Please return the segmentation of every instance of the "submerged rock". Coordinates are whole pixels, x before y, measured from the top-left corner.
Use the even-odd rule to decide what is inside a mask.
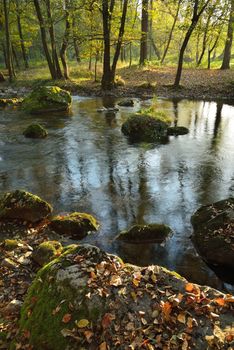
[[[32,222],[36,222],[40,220],[45,218],[50,215],[52,211],[52,207],[48,203],[37,196],[25,191],[21,190],[15,190],[17,191],[6,193],[0,200],[0,219],[15,219],[24,220]]]
[[[122,231],[117,238],[117,239],[125,242],[134,243],[162,243],[172,231],[169,226],[163,224],[153,223],[152,224],[144,225],[136,225],[132,226],[129,230],[125,231]]]
[[[23,133],[24,136],[28,138],[45,138],[48,134],[47,130],[42,126],[39,124],[32,124],[28,126]]]
[[[21,337],[17,340],[23,348],[24,342],[35,349],[40,350],[46,350],[109,349],[113,350],[130,348],[141,349],[143,342],[150,349],[154,349],[156,344],[165,349],[192,349],[201,350],[214,348],[221,349],[232,348],[233,342],[231,325],[234,321],[233,303],[234,298],[217,291],[211,288],[189,283],[182,277],[159,266],[140,267],[123,264],[118,257],[107,254],[96,247],[85,245],[78,245],[69,249],[57,259],[48,264],[38,272],[36,277],[27,294],[21,311],[20,328]]]
[[[167,130],[168,124],[151,116],[145,115],[133,115],[128,118],[123,124],[121,129],[124,135],[128,136],[132,141],[158,142],[162,142],[167,140]]]
[[[48,241],[41,243],[33,252],[32,257],[35,262],[41,266],[42,266],[48,263],[59,256],[60,255],[61,255],[63,248],[60,242],[56,241]]]
[[[83,213],[76,212],[63,216],[58,216],[54,217],[51,221],[50,226],[52,230],[59,234],[70,236],[77,239],[81,239],[85,237],[90,231],[95,231],[98,229],[99,225],[98,221],[91,215],[86,213]]]
[[[1,98],[0,101],[0,107],[15,106],[22,104],[23,100],[22,98]]]
[[[230,198],[208,205],[203,206],[196,211],[191,220],[194,229],[193,240],[202,257],[210,264],[229,269],[232,271],[234,270],[234,198]]]
[[[125,99],[127,100],[120,101],[118,104],[119,106],[128,107],[133,107],[134,105],[134,100],[132,99]]]
[[[104,112],[118,112],[119,110],[120,109],[116,107],[112,107],[106,108],[107,107],[104,107],[97,109],[97,112],[101,113]]]
[[[174,127],[169,127],[167,130],[168,135],[172,136],[171,135],[177,136],[180,135],[184,135],[189,133],[189,129],[185,127],[181,126],[178,126]]]
[[[22,108],[27,111],[34,114],[53,112],[61,111],[65,111],[69,109],[71,105],[72,100],[71,96],[69,92],[60,88],[56,86],[41,86],[35,90],[23,101]]]

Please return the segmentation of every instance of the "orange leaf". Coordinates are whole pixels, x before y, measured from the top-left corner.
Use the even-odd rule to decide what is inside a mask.
[[[107,350],[107,344],[108,343],[104,342],[100,344],[99,349],[100,350]]]
[[[62,319],[63,324],[64,323],[68,323],[71,319],[71,314],[68,314],[68,313],[64,315]]]
[[[92,331],[86,330],[88,331],[84,331],[84,334],[86,338],[87,342],[91,342],[91,338],[92,338],[94,334]]]
[[[221,298],[217,298],[214,300],[218,305],[223,306],[225,305],[225,299]]]
[[[185,324],[186,320],[186,317],[184,313],[180,313],[177,317],[177,320],[181,323]]]
[[[166,319],[169,319],[169,316],[172,310],[172,308],[171,303],[167,301],[167,302],[164,303],[163,301],[162,307],[162,311]]]
[[[185,286],[185,290],[188,292],[192,292],[194,289],[194,285],[191,283],[187,283]]]

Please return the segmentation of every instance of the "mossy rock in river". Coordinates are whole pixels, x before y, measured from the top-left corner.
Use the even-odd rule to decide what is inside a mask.
[[[72,101],[71,96],[69,92],[60,88],[56,86],[41,86],[35,90],[23,101],[22,108],[27,111],[34,114],[53,112],[61,111],[65,111],[69,109]]]
[[[167,129],[168,125],[166,122],[159,120],[153,116],[143,115],[133,115],[128,118],[123,124],[121,129],[124,135],[128,136],[132,141],[156,142],[165,142],[168,138],[167,133]]]
[[[169,127],[167,130],[168,135],[172,136],[172,135],[176,136],[180,135],[184,135],[189,133],[189,129],[185,127],[181,126],[177,126],[175,127]]]
[[[28,126],[23,133],[24,136],[28,138],[45,138],[48,134],[47,130],[39,124],[32,124]]]
[[[132,226],[129,230],[125,231],[122,231],[117,237],[117,239],[125,242],[134,243],[162,243],[172,231],[169,226],[163,224],[153,223],[152,224],[144,225],[136,225]]]
[[[40,221],[50,215],[52,211],[52,207],[47,202],[43,200],[39,197],[28,192],[21,190],[15,190],[17,191],[7,193],[3,195],[3,196],[0,200],[0,219],[16,219],[34,222]]]
[[[98,221],[91,215],[86,213],[83,213],[75,212],[70,214],[62,216],[57,216],[52,219],[50,225],[53,231],[60,234],[72,237],[77,239],[81,239],[85,237],[90,231],[95,231],[98,229],[99,225]]]
[[[48,263],[62,254],[63,248],[60,242],[56,241],[47,241],[42,243],[37,247],[35,249],[33,252],[32,257],[35,262],[41,266],[42,266]]]
[[[78,350],[107,349],[116,350],[132,348],[132,344],[139,344],[136,349],[141,349],[147,335],[147,343],[153,349],[159,338],[161,348],[167,348],[173,344],[173,349],[194,349],[199,350],[210,349],[209,342],[213,340],[221,343],[220,349],[226,349],[233,346],[230,326],[234,321],[234,316],[232,304],[233,298],[206,286],[199,286],[188,282],[183,278],[159,266],[138,267],[121,263],[117,257],[108,254],[95,247],[88,245],[78,245],[69,249],[58,258],[46,265],[37,273],[36,277],[28,291],[21,311],[20,330],[16,340],[24,349],[32,347],[37,350]],[[214,327],[223,338],[214,337]],[[213,324],[219,318],[219,323]]]

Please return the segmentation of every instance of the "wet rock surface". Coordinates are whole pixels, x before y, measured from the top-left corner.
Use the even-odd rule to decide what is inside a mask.
[[[39,124],[31,124],[24,130],[23,135],[28,138],[45,138],[48,134],[47,130],[41,125]]]
[[[199,252],[202,256],[209,264],[226,268],[234,272],[234,198],[229,198],[209,205],[203,206],[196,211],[192,217],[191,221],[194,229],[193,240]]]
[[[168,135],[172,136],[171,135],[177,136],[180,135],[184,135],[189,133],[189,129],[185,127],[181,126],[178,126],[174,127],[169,127],[167,130]]]
[[[162,243],[172,231],[167,225],[160,224],[154,223],[155,224],[141,225],[136,225],[132,226],[129,230],[125,231],[122,231],[117,237],[117,239],[125,242],[134,243]]]

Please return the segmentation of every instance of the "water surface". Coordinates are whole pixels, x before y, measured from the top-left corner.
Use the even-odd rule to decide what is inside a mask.
[[[192,213],[201,205],[220,200],[234,195],[234,106],[212,102],[182,100],[177,102],[159,98],[157,102],[158,108],[168,113],[173,119],[173,124],[187,126],[190,131],[188,135],[171,137],[168,143],[163,145],[151,144],[130,144],[120,130],[122,122],[134,111],[149,105],[151,101],[136,101],[134,109],[121,107],[118,113],[96,113],[97,108],[104,106],[112,106],[117,102],[109,99],[74,97],[71,115],[58,114],[39,116],[32,116],[9,109],[0,111],[0,194],[6,191],[21,188],[37,194],[53,204],[55,213],[62,213],[74,211],[84,211],[95,215],[101,222],[100,232],[91,235],[84,240],[120,256],[126,261],[140,265],[159,264],[178,272],[195,282],[219,286],[213,271],[200,259],[190,239],[192,231],[190,220]],[[115,235],[135,223],[149,223],[162,222],[173,228],[173,234],[164,246],[156,244],[135,245],[114,241]],[[45,140],[25,139],[22,133],[28,123],[39,122],[48,129],[49,135]]]

